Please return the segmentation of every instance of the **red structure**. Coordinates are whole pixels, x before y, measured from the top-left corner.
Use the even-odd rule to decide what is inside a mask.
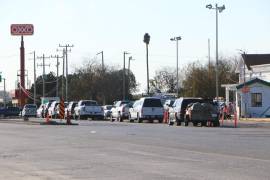
[[[11,35],[20,36],[21,36],[21,40],[20,55],[20,89],[26,90],[25,89],[25,53],[24,44],[23,35],[33,35],[34,31],[34,26],[31,24],[12,24],[11,27]],[[22,108],[25,104],[26,95],[25,95],[24,91],[20,91],[20,103],[19,103]]]

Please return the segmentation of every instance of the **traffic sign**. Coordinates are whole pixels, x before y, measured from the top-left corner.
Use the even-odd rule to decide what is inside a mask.
[[[33,24],[11,24],[11,35],[33,35],[34,31],[34,27]]]
[[[244,86],[242,89],[242,93],[249,93],[250,89],[248,86]]]

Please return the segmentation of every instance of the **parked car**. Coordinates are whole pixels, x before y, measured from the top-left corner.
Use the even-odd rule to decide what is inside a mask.
[[[173,103],[174,105],[175,99],[168,99],[164,102],[163,106],[165,111],[169,111],[169,108],[172,107]]]
[[[57,101],[53,101],[49,107],[48,110],[48,114],[53,118],[57,118],[57,107],[56,109],[57,105],[61,102]]]
[[[19,107],[7,107],[5,108],[0,108],[0,116],[3,117],[15,116],[19,116],[21,112],[21,111]]]
[[[148,120],[151,122],[153,122],[153,120],[158,120],[160,124],[163,120],[163,117],[164,109],[159,98],[151,97],[144,97],[139,100],[135,101],[132,108],[129,109],[129,120],[131,121],[138,120],[136,121],[140,123],[144,120]]]
[[[41,104],[37,110],[37,117],[42,118],[44,117],[44,111],[45,107],[44,106],[46,105],[42,104]]]
[[[184,122],[184,117],[186,113],[186,109],[188,105],[188,104],[192,103],[196,103],[197,102],[202,103],[203,101],[203,99],[202,98],[192,97],[181,97],[177,99],[176,99],[173,105],[169,109],[169,119],[168,124],[171,125],[176,124],[177,126],[181,125],[181,122]]]
[[[93,119],[104,119],[104,114],[103,110],[101,106],[97,104],[97,102],[93,100],[80,100],[76,106],[74,110],[75,112],[75,118],[82,119],[92,118]]]
[[[129,111],[129,107],[131,106],[125,106],[127,105],[131,102],[128,100],[124,100],[122,101],[116,101],[113,106],[111,110],[110,120],[112,121],[117,120],[121,122],[125,119],[128,119]]]
[[[37,108],[36,104],[25,104],[22,111],[22,117],[26,118],[29,117],[36,117],[37,115]]]
[[[42,114],[43,112],[42,117],[45,118],[49,113],[49,108],[51,105],[53,101],[50,101],[46,103],[43,105],[43,109],[44,107]]]
[[[192,103],[187,106],[186,113],[184,119],[185,126],[189,126],[188,125],[190,122],[193,123],[193,126],[197,126],[199,124],[202,126],[207,126],[207,122],[211,123],[214,127],[216,127],[220,125],[219,121],[218,112],[218,108],[213,105],[213,103],[205,102],[201,103],[197,102],[198,103]]]
[[[103,106],[102,106],[104,113],[104,118],[109,118],[111,114],[111,110],[113,106],[114,105],[105,105]]]
[[[67,110],[69,113],[70,117],[74,117],[75,116],[74,112],[75,114],[74,108],[75,110],[75,106],[79,103],[76,101],[71,101],[71,103],[70,101],[65,109],[65,117],[67,117]]]

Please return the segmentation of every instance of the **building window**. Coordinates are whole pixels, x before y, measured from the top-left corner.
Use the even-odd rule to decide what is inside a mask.
[[[262,107],[262,93],[251,93],[251,103],[252,107]]]

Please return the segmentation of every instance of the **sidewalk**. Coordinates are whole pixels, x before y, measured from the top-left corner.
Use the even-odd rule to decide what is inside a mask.
[[[270,122],[270,118],[240,118],[240,122]]]

